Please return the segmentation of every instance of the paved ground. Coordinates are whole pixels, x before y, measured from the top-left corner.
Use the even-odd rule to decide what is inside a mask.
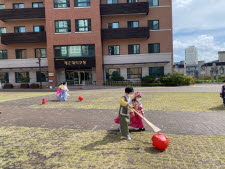
[[[113,120],[117,115],[117,110],[95,110],[73,109],[69,108],[65,109],[41,109],[29,108],[30,105],[40,103],[42,97],[37,97],[30,99],[23,99],[12,101],[4,102],[0,103],[0,109],[2,110],[2,114],[0,116],[0,126],[19,126],[32,127],[55,128],[68,128],[75,129],[73,128],[96,130],[104,129],[105,130],[117,130],[117,124],[114,124]],[[150,120],[154,124],[161,128],[163,133],[173,134],[194,135],[225,136],[225,113],[223,112],[174,112],[152,111],[146,111],[146,118]],[[50,95],[46,99],[54,101],[54,95]],[[145,88],[146,91],[150,91],[154,89],[151,88]],[[167,91],[171,89],[163,88],[162,87],[160,91],[164,90]],[[177,91],[182,89],[182,88],[173,88]],[[184,87],[183,89],[190,90],[188,87]],[[198,86],[197,89],[200,90],[202,86]],[[207,87],[202,88],[206,91]],[[210,92],[211,91],[215,90],[210,88]],[[152,131],[148,127],[148,131]],[[195,90],[193,86],[191,88]],[[106,92],[103,89],[102,92]],[[156,92],[156,89],[153,90]]]

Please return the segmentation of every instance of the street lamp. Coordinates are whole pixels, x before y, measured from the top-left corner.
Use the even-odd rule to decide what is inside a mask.
[[[40,86],[39,86],[41,90],[42,88],[42,83],[41,70],[41,57],[39,55],[38,60],[37,64],[38,63],[39,64],[39,68],[40,78]]]

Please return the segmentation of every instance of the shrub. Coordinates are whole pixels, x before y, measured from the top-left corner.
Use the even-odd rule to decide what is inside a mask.
[[[32,84],[31,83],[30,88],[35,89],[40,87],[39,84]]]
[[[198,76],[198,80],[212,80],[212,77],[210,76]]]
[[[12,89],[13,87],[13,85],[9,83],[5,83],[7,84],[4,84],[3,89]]]
[[[114,76],[110,78],[112,79],[110,80],[115,81],[124,81],[124,77],[120,76]]]
[[[146,76],[142,78],[141,81],[143,83],[153,83],[155,80],[155,78],[150,76]]]
[[[194,77],[190,76],[186,76],[184,80],[183,85],[191,85],[195,84],[195,81]]]
[[[147,87],[159,86],[162,86],[162,83],[142,83],[141,87],[142,86]]]
[[[20,88],[29,88],[29,84],[22,84],[21,83]]]

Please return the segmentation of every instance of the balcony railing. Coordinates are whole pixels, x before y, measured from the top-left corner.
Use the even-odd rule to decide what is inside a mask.
[[[24,8],[20,9],[6,9],[0,10],[0,20],[4,21],[11,20],[23,20],[32,19],[45,18],[45,8]]]
[[[25,33],[9,33],[1,34],[1,43],[6,45],[18,43],[31,43],[46,42],[46,32],[27,32]]]
[[[102,32],[102,38],[103,40],[110,39],[122,39],[139,38],[149,38],[150,34],[149,29],[148,27],[140,27],[136,28],[124,28],[108,29],[103,29]]]
[[[136,14],[146,14],[146,16],[149,12],[149,3],[147,2],[139,2],[135,3],[126,3],[110,4],[101,4],[101,15],[119,15]]]

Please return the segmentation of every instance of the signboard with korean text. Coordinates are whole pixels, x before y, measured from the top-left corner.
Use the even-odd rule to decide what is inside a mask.
[[[55,67],[56,69],[61,68],[65,68],[82,69],[92,69],[90,68],[95,67],[95,57],[74,57],[72,58],[55,58]]]

